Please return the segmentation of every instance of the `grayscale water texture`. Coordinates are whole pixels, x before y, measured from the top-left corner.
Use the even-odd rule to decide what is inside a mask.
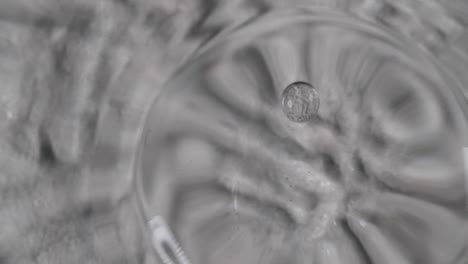
[[[468,1],[464,0],[25,0],[0,0],[0,264],[136,263],[149,264],[344,264],[468,264]]]

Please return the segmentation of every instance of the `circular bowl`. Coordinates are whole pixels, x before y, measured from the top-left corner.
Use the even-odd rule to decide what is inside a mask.
[[[262,264],[279,263],[367,263],[370,259],[376,263],[451,263],[462,252],[464,237],[456,230],[463,224],[461,208],[466,195],[462,152],[466,139],[466,117],[461,103],[459,83],[427,53],[410,40],[378,26],[340,14],[309,11],[284,11],[261,16],[245,25],[220,35],[202,47],[165,85],[148,112],[135,167],[135,185],[144,226],[161,263],[225,264],[229,263]],[[320,103],[312,106],[314,114],[297,122],[284,111],[282,100],[286,88],[297,82],[310,85]]]

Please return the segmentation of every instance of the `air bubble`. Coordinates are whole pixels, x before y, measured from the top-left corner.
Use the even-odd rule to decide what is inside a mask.
[[[319,99],[318,94],[315,88],[311,85],[305,82],[295,82],[286,87],[282,95],[282,108],[284,113],[291,121],[298,122],[306,122],[313,118],[317,114],[319,107]]]

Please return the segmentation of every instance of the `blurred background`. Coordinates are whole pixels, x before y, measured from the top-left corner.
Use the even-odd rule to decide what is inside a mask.
[[[207,43],[225,35],[259,17],[288,9],[312,9],[319,13],[341,14],[370,23],[411,40],[417,49],[440,63],[461,88],[453,93],[459,111],[452,120],[447,109],[428,116],[429,121],[439,118],[441,126],[462,129],[468,113],[468,35],[466,29],[468,22],[468,2],[464,0],[287,0],[0,0],[0,263],[160,263],[144,235],[150,231],[144,223],[140,209],[141,199],[151,200],[152,191],[142,190],[144,199],[137,195],[134,186],[134,170],[137,152],[145,127],[146,116],[157,110],[152,103],[171,76]],[[429,241],[435,264],[468,263],[468,230],[467,181],[462,147],[468,147],[461,129],[449,136],[460,140],[442,142],[449,148],[437,153],[451,162],[447,168],[425,165],[440,161],[438,155],[405,170],[412,176],[421,165],[428,180],[416,177],[409,180],[394,178],[386,185],[405,193],[416,192],[418,197],[430,197],[425,201],[407,199],[398,194],[377,195],[378,206],[367,201],[357,206],[359,212],[379,211],[394,224],[388,224],[389,232],[398,232],[390,228],[400,220],[412,226],[422,225],[430,231],[400,231],[405,238],[415,243]],[[157,160],[180,169],[177,173],[187,173],[186,167],[179,160],[190,159],[200,154],[199,168],[204,169],[216,160],[216,153],[207,142],[186,138],[169,139],[162,137],[163,143],[174,139],[173,149],[167,151],[169,158],[157,156]],[[393,251],[371,246],[371,252],[354,263],[420,263],[418,257],[401,262],[406,258]],[[264,48],[266,63],[290,65],[288,59],[292,60],[283,41]],[[386,244],[380,233],[370,226],[353,228],[363,245]],[[320,164],[329,164],[324,171],[333,177],[335,167],[346,171],[346,165],[340,166],[340,154],[330,150]],[[186,105],[196,104],[204,84],[194,83],[194,90],[187,94],[195,99],[169,106],[179,108],[182,117],[193,108],[183,109]],[[365,60],[367,48],[372,49],[372,40],[353,42],[353,61]],[[325,121],[332,118],[334,94],[322,98],[320,113]],[[354,71],[341,70],[344,81],[364,70],[371,74],[374,65],[351,65]],[[240,80],[239,76],[223,73],[224,68],[218,67],[215,72],[225,80],[215,83],[219,87]],[[310,142],[323,142],[321,148],[328,151],[326,145],[335,139],[326,133],[318,133]],[[338,121],[344,131],[353,126],[353,115],[343,115]],[[380,74],[376,80],[385,84],[387,75],[404,76],[404,71]],[[347,41],[337,37],[342,31],[336,31],[328,44],[336,48],[336,42]],[[377,162],[371,161],[369,174],[382,172]],[[407,159],[427,150],[422,149],[404,152]],[[363,160],[379,159],[372,153],[363,154]],[[408,217],[398,218],[390,212],[404,211]],[[226,101],[239,99],[227,89]],[[185,86],[194,79],[187,77],[176,84]],[[383,101],[395,95],[390,92],[378,98]],[[410,123],[424,118],[406,115]],[[282,87],[292,81],[287,75],[284,82],[278,81]],[[328,242],[320,246],[325,253],[330,247]],[[412,223],[411,210],[419,217]],[[347,195],[346,191],[340,190],[340,200]],[[253,137],[254,145],[263,139]],[[404,138],[408,134],[402,133],[394,137]],[[241,107],[250,110],[248,102]],[[195,165],[190,173],[197,174]],[[394,168],[404,165],[391,163]],[[391,125],[379,129],[393,129]],[[354,243],[352,239],[342,244]],[[287,148],[280,144],[273,147]],[[345,251],[354,249],[343,246]],[[423,132],[431,128],[421,127]]]

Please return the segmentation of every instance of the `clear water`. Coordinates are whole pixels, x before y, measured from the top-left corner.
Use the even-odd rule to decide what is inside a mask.
[[[468,254],[467,176],[464,149],[467,145],[467,83],[461,67],[465,63],[460,41],[463,37],[464,23],[455,3],[439,6],[432,2],[408,1],[387,2],[383,1],[296,1],[290,4],[254,1],[234,1],[223,4],[201,4],[198,9],[180,2],[179,15],[168,16],[168,21],[179,28],[172,31],[168,53],[181,58],[178,69],[170,75],[148,112],[136,163],[135,180],[145,230],[152,235],[151,219],[165,219],[177,255],[159,252],[160,263],[226,264],[337,263],[466,263]],[[308,100],[287,101],[289,85],[298,81],[310,83]],[[181,19],[185,9],[201,13],[199,20]],[[153,245],[161,245],[158,236],[153,236]]]

